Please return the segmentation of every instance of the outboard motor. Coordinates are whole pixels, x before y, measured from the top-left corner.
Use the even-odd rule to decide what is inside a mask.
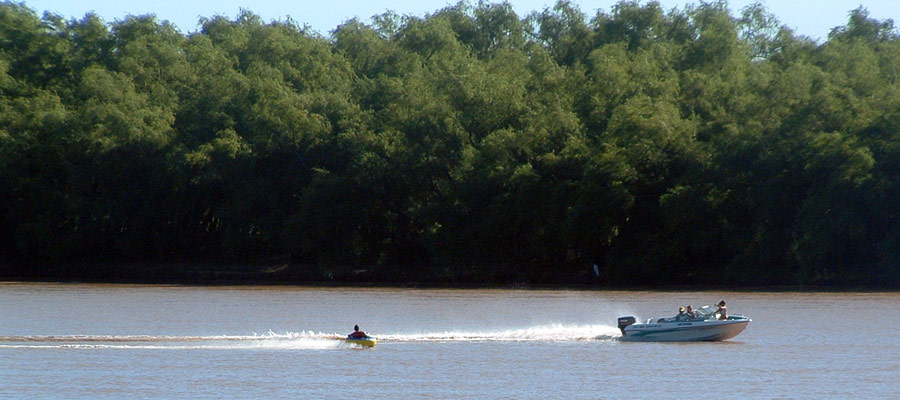
[[[635,324],[636,320],[634,316],[628,316],[624,317],[619,317],[618,320],[618,326],[621,331],[623,336],[625,336],[625,328],[630,325]]]

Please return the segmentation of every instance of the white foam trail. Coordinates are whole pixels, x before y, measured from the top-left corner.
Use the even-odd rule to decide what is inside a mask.
[[[310,331],[276,333],[270,330],[267,334],[235,335],[187,336],[153,335],[48,335],[26,336],[0,336],[0,348],[51,348],[74,349],[328,349],[354,347],[354,345],[344,342],[345,335]],[[557,342],[573,341],[614,340],[621,336],[617,327],[606,325],[573,325],[551,324],[518,329],[491,331],[451,331],[431,333],[399,334],[375,334],[380,343],[391,342],[514,341]]]
[[[392,335],[377,335],[380,341],[512,341],[556,341],[612,340],[621,336],[618,328],[606,325],[593,325],[581,326],[554,324],[552,325],[538,326],[521,329],[516,329],[484,332],[452,331],[437,333],[400,334]]]
[[[298,332],[275,333],[271,331],[266,334],[240,335],[187,336],[145,335],[53,335],[31,336],[0,336],[0,348],[52,348],[97,349],[111,348],[122,349],[284,349],[328,349],[342,346],[341,335],[307,331]]]

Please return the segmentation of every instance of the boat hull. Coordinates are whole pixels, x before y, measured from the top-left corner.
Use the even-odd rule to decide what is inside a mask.
[[[366,347],[374,347],[377,343],[377,339],[373,337],[365,337],[363,338],[349,338],[345,339],[346,342]]]
[[[749,318],[735,318],[737,319],[651,323],[633,324],[626,327],[623,332],[622,340],[635,341],[680,342],[709,341],[721,341],[730,339],[741,333],[751,321]]]

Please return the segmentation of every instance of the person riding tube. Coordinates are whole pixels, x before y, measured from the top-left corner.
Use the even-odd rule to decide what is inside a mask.
[[[348,339],[359,339],[364,338],[368,336],[365,332],[360,330],[358,325],[354,325],[354,332],[353,332],[347,335]]]

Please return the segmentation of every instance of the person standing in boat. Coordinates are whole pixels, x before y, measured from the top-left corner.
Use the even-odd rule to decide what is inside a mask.
[[[723,299],[717,304],[718,308],[716,312],[719,314],[718,320],[726,320],[727,318],[727,310],[726,303]]]
[[[348,338],[356,338],[354,339],[364,338],[368,336],[365,332],[360,330],[358,325],[354,325],[354,332],[348,335]]]

